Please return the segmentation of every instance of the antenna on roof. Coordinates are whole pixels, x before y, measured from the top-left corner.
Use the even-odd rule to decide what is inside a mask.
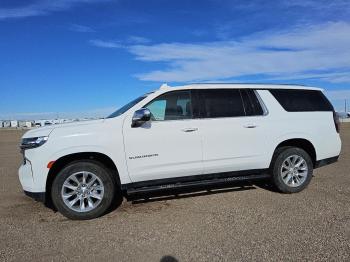
[[[171,87],[166,84],[168,83],[163,83],[160,88],[161,89],[167,89]]]

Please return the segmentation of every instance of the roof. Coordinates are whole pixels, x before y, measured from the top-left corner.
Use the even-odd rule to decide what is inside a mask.
[[[196,84],[191,84],[187,85],[171,87],[166,84],[164,84],[159,88],[162,90],[171,90],[194,89],[214,89],[218,88],[223,89],[221,88],[240,89],[285,89],[308,90],[314,90],[323,91],[323,89],[319,88],[306,86],[302,85],[284,84],[259,84],[253,83],[255,84],[247,83],[194,83]]]

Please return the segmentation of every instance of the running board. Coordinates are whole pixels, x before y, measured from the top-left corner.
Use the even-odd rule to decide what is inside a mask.
[[[140,194],[157,192],[165,190],[187,190],[199,188],[201,187],[216,186],[224,185],[231,182],[251,181],[255,180],[271,178],[269,174],[263,173],[265,174],[254,174],[250,175],[236,176],[220,178],[216,178],[203,180],[199,180],[171,183],[165,183],[160,185],[156,185],[142,186],[138,183],[134,183],[128,184],[124,187],[127,196],[131,196]],[[139,185],[137,186],[133,184]]]

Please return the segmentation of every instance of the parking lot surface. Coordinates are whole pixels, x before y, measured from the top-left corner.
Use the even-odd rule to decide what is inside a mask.
[[[159,199],[142,200],[131,202],[124,201],[118,209],[98,219],[87,221],[70,221],[58,213],[25,196],[18,181],[17,171],[21,161],[18,146],[23,131],[15,130],[0,130],[0,261],[237,261],[264,260],[279,261],[350,261],[350,123],[343,123],[341,133],[343,145],[340,160],[335,164],[315,170],[314,177],[306,190],[297,194],[287,195],[278,193],[262,183],[228,187],[218,190],[204,191],[178,196],[169,196]]]

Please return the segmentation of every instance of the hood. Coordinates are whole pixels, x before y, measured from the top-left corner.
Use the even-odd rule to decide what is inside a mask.
[[[53,126],[46,126],[48,127],[44,127],[33,129],[30,130],[25,133],[22,138],[38,137],[43,136],[49,136],[51,132],[52,132],[55,127]]]
[[[77,127],[81,127],[99,124],[104,122],[104,119],[98,119],[98,120],[78,121],[80,122],[65,123],[52,125],[38,128],[27,131],[23,136],[23,138],[35,137],[46,136],[50,136],[53,130],[58,129],[68,129]]]

